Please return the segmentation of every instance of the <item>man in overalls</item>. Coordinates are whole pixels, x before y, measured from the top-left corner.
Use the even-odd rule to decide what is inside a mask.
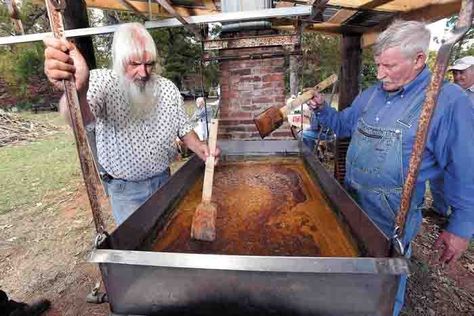
[[[402,188],[406,177],[421,108],[432,75],[425,64],[430,40],[430,33],[422,22],[411,21],[394,21],[378,38],[374,48],[375,59],[378,71],[377,77],[380,82],[362,92],[347,109],[338,112],[327,105],[319,93],[310,102],[322,124],[334,130],[338,137],[352,137],[347,155],[345,185],[347,190],[368,215],[387,236],[393,236],[396,216],[400,204]],[[435,247],[441,250],[439,259],[441,263],[451,263],[456,261],[468,247],[470,238],[474,233],[474,169],[472,165],[474,150],[472,143],[474,136],[474,108],[468,97],[457,84],[444,83],[442,87],[432,119],[410,208],[408,213],[402,242],[406,253],[410,254],[409,243],[417,233],[422,221],[421,210],[426,181],[444,175],[446,186],[445,196],[452,210],[448,225],[435,243]],[[403,305],[406,282],[405,276],[400,282],[393,314],[398,315]]]

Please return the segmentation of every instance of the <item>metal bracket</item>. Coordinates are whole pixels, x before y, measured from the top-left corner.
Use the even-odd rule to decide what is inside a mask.
[[[95,238],[94,243],[94,247],[97,249],[100,243],[106,239],[108,235],[108,233],[104,230],[102,230],[102,233],[98,233]]]
[[[106,302],[108,302],[108,298],[106,293],[102,292],[99,291],[101,284],[100,280],[99,280],[91,291],[86,297],[86,301],[89,303],[100,304]]]
[[[404,248],[400,238],[400,227],[398,226],[396,226],[394,230],[393,236],[391,240],[392,242],[392,246],[394,249],[396,251],[403,256],[405,255],[405,248]]]

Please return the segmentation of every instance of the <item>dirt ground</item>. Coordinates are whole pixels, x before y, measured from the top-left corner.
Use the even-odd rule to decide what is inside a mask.
[[[85,302],[86,296],[101,277],[96,265],[86,262],[93,244],[95,233],[86,195],[82,184],[78,183],[73,190],[55,192],[46,196],[34,207],[19,209],[0,215],[0,286],[15,300],[30,302],[43,298],[47,298],[52,301],[52,308],[46,315],[108,315],[110,312],[107,304],[96,305]],[[443,219],[429,212],[425,218],[422,231],[414,243],[414,252],[411,262],[411,274],[408,288],[406,306],[402,315],[474,315],[474,249],[473,245],[461,260],[449,269],[429,264],[433,257],[432,245],[440,228],[443,224]],[[108,230],[114,229],[110,218],[110,211],[107,211]]]

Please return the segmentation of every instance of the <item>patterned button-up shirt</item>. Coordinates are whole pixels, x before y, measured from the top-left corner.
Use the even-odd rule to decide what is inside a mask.
[[[130,106],[126,99],[124,91],[120,89],[119,79],[111,69],[97,69],[90,72],[89,88],[87,97],[91,110],[96,118],[96,137],[98,157],[99,162],[106,172],[115,178],[133,181],[140,181],[150,178],[167,169],[177,154],[175,141],[177,137],[182,137],[191,131],[193,127],[183,107],[183,102],[178,89],[170,80],[157,76],[154,93],[158,101],[151,113],[143,118],[138,118],[130,113]]]

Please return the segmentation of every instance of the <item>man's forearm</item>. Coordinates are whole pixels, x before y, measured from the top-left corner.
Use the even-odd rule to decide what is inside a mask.
[[[203,152],[203,147],[204,143],[200,141],[197,135],[194,131],[191,131],[181,138],[183,139],[182,140],[188,148],[198,155],[201,159],[205,160],[206,158],[204,150]],[[207,148],[207,146],[204,147]]]
[[[79,100],[84,126],[86,126],[91,123],[95,121],[95,117],[91,111],[86,97],[80,97],[79,95]],[[65,92],[61,97],[59,102],[59,106],[60,112],[63,117],[67,123],[71,126],[71,122],[69,110],[69,106],[67,100]]]

